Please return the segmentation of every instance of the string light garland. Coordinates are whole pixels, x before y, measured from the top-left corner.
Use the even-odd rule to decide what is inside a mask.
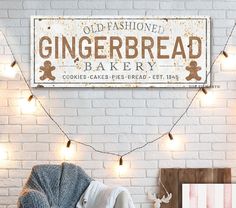
[[[39,98],[35,95],[26,78],[20,66],[19,65],[19,70],[23,79],[31,94],[29,98],[28,99],[29,102],[34,98],[38,103],[45,113],[58,128],[68,141],[67,142],[65,147],[70,148],[72,142],[85,146],[91,149],[96,152],[103,154],[111,155],[119,157],[119,166],[122,167],[124,161],[124,157],[138,150],[142,149],[148,145],[153,143],[161,139],[166,136],[168,136],[170,140],[173,140],[174,138],[171,132],[179,122],[186,114],[197,96],[201,90],[205,95],[207,94],[207,90],[203,87],[198,89],[191,99],[188,105],[184,111],[178,118],[171,127],[169,131],[152,140],[145,143],[144,144],[130,150],[125,153],[121,154],[113,152],[105,151],[100,150],[96,148],[89,144],[82,142],[70,139],[69,135],[63,129],[55,119],[51,116],[49,112],[44,106]],[[210,70],[206,76],[206,78],[209,76],[215,63],[221,54],[223,54],[227,59],[228,57],[228,53],[226,52],[226,48],[230,39],[231,38],[236,26],[236,22],[233,26],[224,46],[222,51],[216,56],[210,67]],[[14,59],[14,60],[11,64],[12,69],[17,63],[15,56],[4,33],[2,32],[3,35]]]

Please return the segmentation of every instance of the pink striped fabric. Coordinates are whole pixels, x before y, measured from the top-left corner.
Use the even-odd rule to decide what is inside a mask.
[[[183,184],[183,191],[182,196],[183,208],[236,208],[236,185],[232,184]]]

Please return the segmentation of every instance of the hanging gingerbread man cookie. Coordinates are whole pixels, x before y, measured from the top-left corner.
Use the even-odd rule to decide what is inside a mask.
[[[201,78],[198,74],[198,71],[202,70],[201,69],[201,67],[199,66],[197,66],[197,62],[195,61],[191,61],[189,66],[186,67],[186,71],[187,70],[191,73],[186,77],[186,81],[187,79],[188,81],[194,79],[198,80],[197,81],[201,80]]]
[[[40,70],[44,72],[44,73],[40,78],[40,80],[44,80],[48,78],[50,80],[55,80],[55,76],[52,75],[52,71],[55,70],[55,66],[52,66],[51,62],[49,61],[45,61],[44,64],[44,66],[42,66],[41,65]]]

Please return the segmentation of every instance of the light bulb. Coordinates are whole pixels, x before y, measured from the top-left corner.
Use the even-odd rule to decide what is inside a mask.
[[[125,165],[122,157],[120,157],[118,166],[117,167],[117,173],[120,175],[122,175],[126,173],[127,171],[127,169],[126,165]]]
[[[169,142],[169,146],[170,150],[175,151],[173,150],[178,150],[179,146],[179,142],[175,139],[176,140],[170,140]]]
[[[127,168],[124,166],[120,166],[120,164],[117,168],[117,171],[119,175],[123,175],[127,172]]]
[[[67,146],[63,146],[61,150],[61,155],[63,159],[67,160],[71,160],[73,157],[75,152],[73,148],[72,147],[68,148]]]
[[[203,106],[208,106],[213,104],[215,100],[215,97],[213,92],[212,91],[208,91],[207,94],[202,96],[202,102]]]
[[[178,138],[174,138],[172,134],[170,133],[168,133],[168,135],[169,139],[167,140],[166,141],[166,145],[168,146],[166,146],[170,151],[174,151],[179,150],[180,146],[180,139]]]
[[[222,70],[227,71],[233,71],[235,70],[236,58],[236,54],[229,54],[231,55],[226,58],[222,59]]]
[[[6,68],[2,69],[1,74],[3,77],[10,78],[12,79],[16,77],[17,74],[16,63],[14,65],[13,63],[10,65],[4,67]]]
[[[32,95],[27,99],[22,99],[20,100],[20,104],[22,112],[23,113],[31,113],[35,112],[36,108],[36,102],[34,98],[33,99],[33,95]]]
[[[4,148],[0,146],[0,161],[3,161],[7,159],[7,153]]]

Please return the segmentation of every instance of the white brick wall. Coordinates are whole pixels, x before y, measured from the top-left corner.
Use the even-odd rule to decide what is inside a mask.
[[[114,167],[117,163],[117,158],[96,153],[80,145],[73,145],[74,150],[78,152],[73,157],[73,162],[83,167],[89,175],[108,184],[120,184],[128,187],[132,194],[137,208],[152,208],[151,202],[147,200],[146,192],[150,189],[157,190],[157,184],[158,168],[171,167],[233,167],[233,180],[236,181],[236,76],[235,67],[230,69],[218,61],[214,68],[213,84],[220,87],[214,89],[215,101],[211,106],[207,106],[202,100],[203,96],[199,96],[193,104],[187,115],[173,131],[174,136],[180,143],[177,149],[171,151],[166,141],[160,141],[126,157],[125,162],[129,168],[127,173],[119,178],[115,172]],[[34,89],[36,93],[55,118],[72,137],[77,140],[90,143],[102,150],[122,152],[127,151],[146,141],[156,138],[159,133],[165,132],[183,111],[193,93],[193,89],[131,89],[76,89]],[[29,15],[209,15],[213,18],[212,41],[212,56],[215,57],[224,44],[236,17],[236,0],[183,0],[179,1],[165,0],[66,0],[0,0],[0,29],[5,32],[15,54],[26,75],[29,76]],[[45,163],[59,163],[63,161],[60,152],[65,140],[58,130],[39,108],[33,115],[23,115],[17,103],[20,98],[29,94],[23,82],[18,75],[14,80],[0,79],[0,145],[8,149],[8,160],[0,163],[0,208],[12,208],[16,207],[17,196],[33,165]],[[9,52],[4,46],[0,46],[0,62],[9,63]]]

